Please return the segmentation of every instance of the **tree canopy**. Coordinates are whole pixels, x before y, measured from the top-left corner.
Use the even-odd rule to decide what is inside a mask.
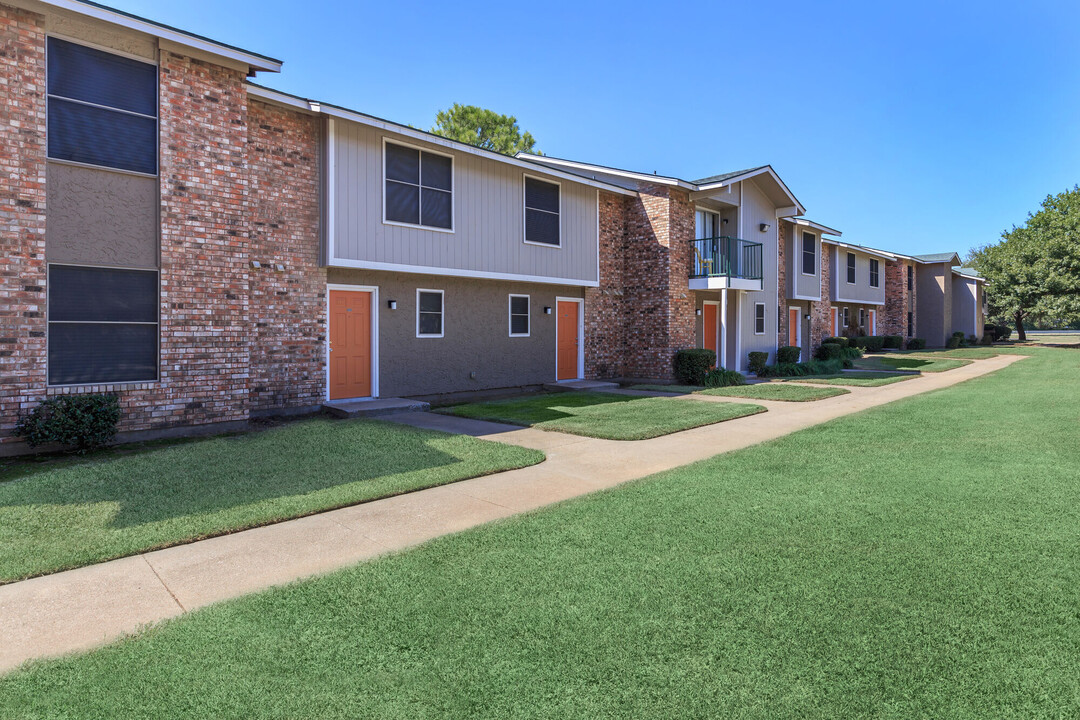
[[[534,150],[535,140],[529,132],[522,132],[515,116],[502,115],[490,110],[471,105],[463,105],[455,103],[450,109],[438,112],[435,125],[431,131],[438,135],[504,154],[513,155],[519,152],[538,154],[543,154]]]
[[[1080,318],[1080,188],[1075,187],[1060,194],[1047,196],[1037,213],[1029,215],[1024,225],[1003,232],[1000,242],[980,248],[969,254],[969,261],[987,280],[986,292],[991,316],[1004,316],[1014,321],[1020,340],[1025,339],[1023,320],[1052,320],[1056,323],[1072,323]]]

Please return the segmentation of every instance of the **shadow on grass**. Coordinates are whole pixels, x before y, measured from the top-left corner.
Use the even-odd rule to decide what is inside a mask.
[[[515,423],[533,425],[573,417],[577,414],[567,410],[634,402],[645,398],[608,393],[557,392],[510,399],[440,408],[437,412],[475,419],[486,419],[494,417],[504,418]]]

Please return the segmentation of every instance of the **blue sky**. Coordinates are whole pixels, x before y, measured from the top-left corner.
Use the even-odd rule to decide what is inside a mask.
[[[437,111],[457,102],[479,105],[516,116],[546,154],[689,178],[771,163],[807,208],[807,216],[842,230],[845,240],[907,252],[960,251],[996,240],[1002,230],[1023,222],[1047,194],[1061,191],[1080,181],[1080,72],[1075,39],[1080,13],[1077,3],[869,2],[672,3],[555,1],[533,4],[476,2],[412,3],[259,0],[186,0],[182,3],[106,0],[113,6],[286,61],[281,75],[261,74],[258,83],[428,129]]]

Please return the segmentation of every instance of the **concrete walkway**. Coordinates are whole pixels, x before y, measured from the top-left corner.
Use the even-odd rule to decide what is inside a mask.
[[[768,407],[769,412],[647,440],[629,442],[595,439],[426,413],[396,415],[391,419],[410,425],[448,431],[544,450],[548,460],[532,467],[469,480],[73,570],[0,586],[0,673],[28,660],[84,650],[112,641],[143,626],[216,602],[339,568],[452,533],[775,438],[849,414],[981,376],[1020,360],[1021,356],[998,356],[956,369],[878,388],[851,387],[851,394],[805,403],[745,400]],[[686,401],[742,402],[739,398],[686,395]]]

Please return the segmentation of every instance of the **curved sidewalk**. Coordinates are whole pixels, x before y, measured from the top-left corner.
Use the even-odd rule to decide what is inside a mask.
[[[468,480],[201,541],[0,586],[0,673],[28,660],[84,650],[112,641],[141,627],[216,602],[332,570],[448,534],[779,437],[842,416],[982,376],[1024,358],[1010,355],[975,361],[964,367],[881,387],[850,387],[850,394],[807,403],[744,400],[767,407],[768,412],[642,441],[603,440],[426,413],[408,414],[388,418],[411,425],[460,433],[545,450],[547,461],[531,467]],[[685,396],[686,401],[742,402],[739,397]]]

